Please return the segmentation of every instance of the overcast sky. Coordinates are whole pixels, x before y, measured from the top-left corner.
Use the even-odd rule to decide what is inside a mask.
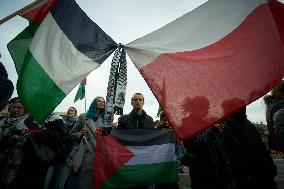
[[[97,24],[110,36],[118,43],[126,44],[155,30],[174,20],[179,17],[206,2],[206,0],[117,0],[75,0],[79,5],[93,21]],[[145,95],[145,103],[144,110],[155,119],[159,104],[144,80],[128,57],[127,59],[128,65],[128,74],[126,98],[124,113],[130,112],[132,108],[130,104],[130,100],[133,93],[140,92]],[[0,51],[2,55],[0,61],[4,63],[10,78],[16,86],[17,76],[13,62],[7,49],[7,43],[11,40],[27,26],[29,22],[18,16],[0,26]],[[86,89],[87,103],[87,108],[95,96],[106,96],[107,86],[112,55],[98,68],[88,76]],[[265,107],[261,98],[248,106],[247,111],[248,117],[251,121],[258,122],[265,122]],[[0,13],[0,19],[32,2],[31,0],[1,0]],[[84,112],[84,100],[72,103],[77,90],[77,86],[58,106],[54,111],[67,111],[68,107],[73,106],[77,108],[79,113]],[[13,96],[18,96],[15,90]]]

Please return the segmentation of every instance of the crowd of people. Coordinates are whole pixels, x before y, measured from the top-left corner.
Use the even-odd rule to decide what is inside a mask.
[[[70,107],[64,118],[55,113],[51,113],[42,124],[35,121],[22,104],[19,98],[15,97],[9,100],[3,98],[2,104],[8,103],[8,114],[0,122],[0,188],[7,189],[25,188],[30,189],[81,189],[94,188],[94,156],[96,152],[96,138],[100,128],[104,127],[105,101],[104,97],[95,97],[86,113],[78,115],[75,107]],[[179,171],[182,172],[185,166],[189,168],[192,189],[206,189],[210,188],[227,189],[274,189],[278,188],[273,178],[277,175],[276,167],[259,134],[255,127],[246,117],[246,110],[245,108],[227,117],[203,132],[187,140],[181,141],[176,138],[176,154],[179,161]],[[130,113],[119,117],[117,123],[112,123],[112,129],[167,129],[173,132],[165,112],[160,113],[160,120],[156,121],[143,110],[145,99],[141,93],[136,93],[132,96],[131,103],[133,109]],[[270,94],[264,98],[267,105],[267,119],[277,140],[279,146],[284,146],[284,82],[282,81]],[[149,183],[148,185],[136,187],[131,189],[178,189],[180,185],[176,182],[172,183],[155,184]],[[9,99],[12,94],[11,90],[5,97]],[[0,70],[4,75],[3,79],[8,79],[4,72]]]

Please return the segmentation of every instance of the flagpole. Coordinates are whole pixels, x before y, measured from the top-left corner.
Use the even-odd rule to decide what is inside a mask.
[[[29,9],[34,6],[43,1],[46,1],[44,0],[38,0],[34,1],[34,2],[30,4],[25,6],[25,7],[22,8],[7,16],[0,20],[0,25],[4,23],[9,20],[18,15],[20,15],[25,11]]]
[[[85,96],[84,100],[85,106],[85,114],[86,112],[86,84],[85,87]]]

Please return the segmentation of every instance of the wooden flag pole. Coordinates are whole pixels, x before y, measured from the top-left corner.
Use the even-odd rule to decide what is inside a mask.
[[[84,97],[85,101],[84,99],[85,105],[85,114],[86,112],[86,84],[85,87],[85,99]]]
[[[18,15],[20,15],[27,10],[34,6],[43,1],[46,1],[44,0],[38,0],[34,1],[34,2],[30,4],[25,6],[25,7],[22,8],[7,16],[0,20],[0,25],[4,23],[9,20]]]

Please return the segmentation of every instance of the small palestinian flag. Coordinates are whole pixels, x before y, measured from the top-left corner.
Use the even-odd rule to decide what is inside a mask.
[[[157,130],[129,129],[114,129],[110,136],[97,136],[95,163],[94,172],[94,187],[98,189],[135,187],[138,186],[143,186],[151,184],[178,182],[177,163],[175,153],[175,139],[168,129]]]

